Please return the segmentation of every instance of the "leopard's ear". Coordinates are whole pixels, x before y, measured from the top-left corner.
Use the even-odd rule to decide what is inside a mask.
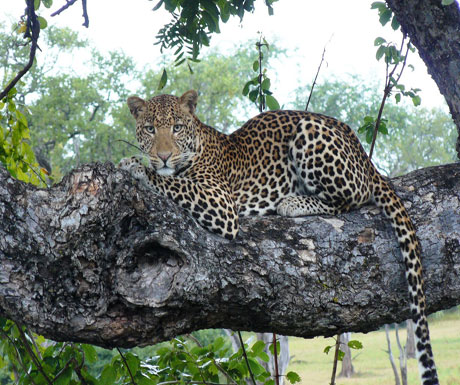
[[[145,111],[146,105],[146,101],[136,96],[131,96],[127,99],[127,103],[129,108],[132,115],[137,119],[141,113]]]
[[[198,96],[197,92],[194,90],[190,90],[186,92],[179,98],[179,103],[185,110],[191,114],[195,114],[194,113],[196,109]]]

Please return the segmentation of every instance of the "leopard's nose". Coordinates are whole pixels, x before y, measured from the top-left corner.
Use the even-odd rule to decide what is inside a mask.
[[[158,152],[157,155],[159,158],[165,162],[169,159],[172,153],[170,152]]]

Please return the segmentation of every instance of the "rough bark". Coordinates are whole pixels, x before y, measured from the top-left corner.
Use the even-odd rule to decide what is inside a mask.
[[[412,42],[417,48],[421,58],[425,63],[430,74],[438,86],[446,100],[459,134],[456,147],[457,153],[460,160],[460,27],[460,9],[458,4],[455,0],[451,5],[445,6],[441,4],[441,0],[385,0],[394,13],[401,26],[404,33],[408,34]]]
[[[226,328],[309,337],[320,335],[331,336],[347,331],[371,331],[386,323],[409,319],[408,297],[401,255],[391,227],[378,210],[371,205],[337,217],[282,218],[277,216],[248,218],[241,221],[241,229],[237,240],[229,242],[205,231],[168,199],[153,194],[142,187],[126,173],[115,169],[111,163],[84,166],[65,177],[62,183],[44,191],[14,180],[0,167],[0,314],[26,324],[35,331],[51,339],[81,341],[107,347],[151,344],[201,328]],[[416,171],[394,181],[417,227],[423,250],[428,313],[460,304],[460,163]]]

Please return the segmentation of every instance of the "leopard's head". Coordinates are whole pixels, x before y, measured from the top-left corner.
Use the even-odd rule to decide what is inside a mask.
[[[187,166],[195,154],[197,146],[196,127],[198,121],[194,114],[198,96],[196,91],[190,90],[180,97],[169,95],[160,95],[146,101],[136,96],[129,97],[127,102],[130,110],[136,121],[136,136],[139,144],[144,153],[148,156],[152,167],[159,175],[171,175]]]

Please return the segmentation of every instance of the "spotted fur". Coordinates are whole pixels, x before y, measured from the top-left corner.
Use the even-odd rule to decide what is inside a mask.
[[[318,214],[333,214],[343,213],[371,201],[375,202],[390,220],[397,236],[404,259],[410,296],[412,318],[415,323],[416,345],[422,384],[427,385],[439,384],[431,347],[425,309],[420,248],[412,222],[401,200],[372,164],[353,131],[345,124],[333,118],[309,112],[281,110],[263,113],[251,119],[232,135],[225,135],[200,122],[195,115],[197,96],[196,91],[188,91],[179,98],[171,95],[160,95],[148,101],[133,96],[128,99],[129,108],[136,120],[136,135],[142,151],[149,156],[151,167],[145,167],[137,158],[123,159],[119,166],[128,170],[152,189],[169,197],[186,210],[205,228],[230,240],[238,235],[238,220],[239,216],[263,215],[273,213],[291,217]]]

